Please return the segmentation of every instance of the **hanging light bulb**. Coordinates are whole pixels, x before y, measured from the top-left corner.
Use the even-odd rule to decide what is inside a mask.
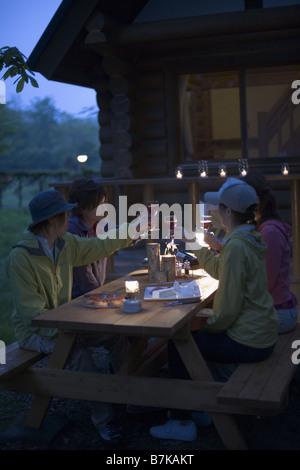
[[[183,168],[179,166],[176,170],[175,173],[176,178],[180,179],[181,178],[183,177],[182,169]]]
[[[198,169],[199,175],[202,178],[206,178],[208,175],[208,165],[207,161],[203,160],[199,163]]]
[[[227,173],[226,169],[226,165],[223,165],[223,164],[219,166],[219,176],[222,177],[226,177]]]
[[[240,176],[244,177],[245,176],[247,175],[248,171],[248,160],[246,159],[239,159],[239,168]]]
[[[282,175],[286,176],[289,175],[289,164],[287,163],[283,163],[281,166],[281,171]]]

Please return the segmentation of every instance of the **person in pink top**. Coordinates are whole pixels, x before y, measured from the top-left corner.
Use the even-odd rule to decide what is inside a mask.
[[[290,290],[291,281],[290,276],[291,244],[290,240],[291,230],[290,225],[281,218],[277,211],[277,203],[263,174],[257,173],[249,173],[242,179],[256,190],[258,197],[258,205],[255,214],[255,218],[257,231],[261,234],[264,241],[267,246],[266,257],[266,262],[268,281],[268,289],[273,298],[274,304],[278,314],[279,324],[279,333],[284,333],[289,331],[296,325],[298,316],[297,304],[297,300],[295,296]]]

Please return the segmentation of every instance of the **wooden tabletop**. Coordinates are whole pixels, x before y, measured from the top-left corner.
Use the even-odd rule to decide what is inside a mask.
[[[149,284],[147,270],[139,270],[117,279],[104,286],[93,291],[93,293],[124,293],[126,279],[131,276],[139,280],[140,288],[140,297],[142,301],[142,310],[138,313],[127,314],[123,312],[123,308],[107,308],[99,309],[88,307],[86,303],[86,297],[82,296],[34,318],[32,324],[39,327],[54,327],[60,330],[74,332],[84,332],[118,334],[134,336],[150,336],[171,337],[191,319],[198,312],[210,302],[218,286],[218,281],[207,275],[203,275],[203,270],[193,271],[193,277],[182,281],[197,280],[201,290],[201,300],[196,303],[181,304],[176,306],[165,306],[171,301],[143,301],[145,287],[154,284]]]

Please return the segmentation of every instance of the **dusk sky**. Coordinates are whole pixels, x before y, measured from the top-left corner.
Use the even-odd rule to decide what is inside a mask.
[[[0,48],[6,46],[12,47],[15,46],[28,58],[50,21],[60,4],[62,0],[0,0]],[[10,78],[5,81],[6,87],[6,101],[13,101],[27,107],[34,98],[42,98],[49,96],[53,98],[55,106],[60,110],[80,117],[80,112],[85,108],[93,107],[97,110],[96,101],[96,95],[94,90],[47,80],[40,73],[35,73],[35,77],[39,84],[39,88],[35,88],[26,83],[23,90],[20,94],[16,92],[16,85],[13,84],[14,80]],[[1,70],[0,79],[4,73]]]

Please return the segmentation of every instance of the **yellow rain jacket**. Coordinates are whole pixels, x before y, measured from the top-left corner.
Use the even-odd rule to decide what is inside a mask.
[[[265,259],[266,246],[263,242],[261,235],[257,233],[252,225],[241,225],[230,233],[225,240],[219,257],[214,255],[208,248],[204,247],[194,252],[200,264],[212,277],[219,280],[219,286],[214,298],[213,307],[214,315],[207,320],[207,331],[211,333],[226,331],[229,337],[240,343],[253,348],[267,348],[276,343],[278,335],[278,316],[273,304],[273,300],[268,291],[267,276],[266,272]]]
[[[51,340],[56,338],[58,330],[51,328],[38,328],[31,325],[32,318],[71,300],[71,294],[73,278],[72,271],[74,266],[87,265],[101,258],[109,256],[117,250],[128,246],[133,241],[127,234],[127,227],[121,227],[128,238],[122,239],[109,239],[101,240],[97,238],[84,238],[68,233],[58,239],[56,244],[57,254],[55,262],[46,255],[41,244],[35,235],[29,231],[24,232],[22,241],[17,244],[11,251],[7,259],[6,268],[11,288],[14,305],[14,310],[12,317],[15,327],[15,334],[17,341],[21,343],[35,333]]]

